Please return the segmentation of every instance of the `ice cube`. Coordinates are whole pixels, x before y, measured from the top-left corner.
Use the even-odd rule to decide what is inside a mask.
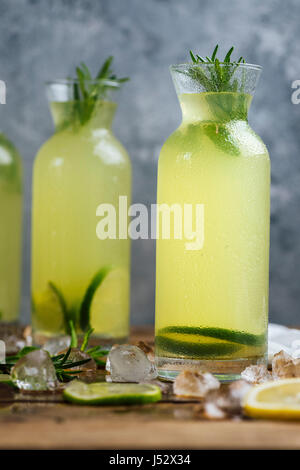
[[[17,354],[20,350],[26,346],[31,346],[32,344],[31,327],[27,326],[28,327],[18,327],[11,325],[1,325],[0,332],[0,339],[5,342],[6,351],[6,355],[13,355]]]
[[[4,339],[6,350],[6,354],[9,355],[7,356],[16,354],[22,349],[26,346],[26,341],[23,339],[19,337],[14,335],[10,335]]]
[[[265,382],[271,380],[272,380],[272,376],[265,365],[264,364],[260,364],[258,365],[252,365],[244,369],[241,374],[241,378],[250,383],[256,384]]]
[[[274,355],[272,362],[272,374],[274,379],[290,378],[295,377],[300,377],[300,359],[295,359],[283,350],[278,353]]]
[[[135,345],[139,348],[146,354],[150,361],[154,361],[155,356],[153,347],[147,343],[144,342],[144,341],[140,341]]]
[[[107,378],[113,382],[135,382],[135,383],[148,381],[156,378],[157,372],[154,364],[149,360],[144,351],[133,345],[125,344],[123,345],[114,346],[109,353],[106,364],[106,369],[111,375]]]
[[[173,388],[174,394],[181,396],[203,398],[209,391],[218,389],[220,387],[220,383],[217,378],[208,372],[204,372],[189,370],[183,370],[177,377],[174,383]]]
[[[54,337],[50,339],[44,344],[43,349],[43,350],[48,351],[51,356],[57,355],[58,354],[62,351],[69,348],[71,343],[71,337],[67,335],[63,336]]]
[[[217,392],[216,397],[215,401],[214,399],[213,401],[212,396],[204,405],[204,416],[209,419],[215,420],[219,420],[226,419],[228,415],[225,411],[224,412],[220,406],[219,408],[217,401],[219,396]]]
[[[244,397],[248,392],[252,386],[247,382],[243,380],[239,380],[230,384],[229,386],[226,386],[219,390],[212,391],[205,397],[204,410],[204,416],[210,419],[224,419],[231,416],[236,416],[242,414],[242,402]]]
[[[231,400],[231,410],[234,411],[240,411],[243,399],[252,387],[250,383],[242,379],[231,383],[228,388],[229,398]]]
[[[54,390],[58,385],[58,383],[55,368],[48,352],[43,350],[36,350],[27,354],[17,361],[17,362],[12,369],[11,376],[14,383],[19,389],[26,390],[34,390],[38,391],[49,390]]]

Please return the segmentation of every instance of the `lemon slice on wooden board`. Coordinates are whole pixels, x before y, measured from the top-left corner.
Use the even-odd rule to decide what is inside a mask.
[[[65,389],[63,395],[66,401],[84,405],[113,405],[136,404],[145,404],[159,401],[162,396],[160,388],[158,386],[150,384],[109,383],[101,382],[88,384],[74,379]]]
[[[300,378],[292,378],[267,382],[253,387],[246,396],[243,404],[245,415],[255,418],[272,419],[281,419],[300,420]]]

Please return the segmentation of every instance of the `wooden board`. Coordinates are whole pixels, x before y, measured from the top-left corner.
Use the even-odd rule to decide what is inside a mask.
[[[12,396],[3,394],[0,400],[0,449],[7,449],[201,449],[300,449],[300,423],[245,420],[241,421],[209,421],[200,419],[197,411],[198,403],[163,403],[139,406],[97,407],[78,406],[56,402],[31,401],[30,397],[22,397],[15,401]],[[151,330],[136,329],[132,338],[133,342],[140,339],[147,340],[151,339]]]

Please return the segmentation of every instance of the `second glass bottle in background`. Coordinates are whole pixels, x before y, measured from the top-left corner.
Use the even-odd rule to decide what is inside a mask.
[[[21,274],[21,251],[22,229],[22,201],[23,197],[22,178],[22,167],[20,155],[12,143],[6,137],[3,133],[0,133],[0,322],[7,323],[17,322],[19,316],[20,302]]]
[[[82,91],[82,84],[76,80],[59,80],[48,84],[48,95],[56,130],[55,134],[44,144],[37,155],[34,167],[33,190],[32,301],[32,318],[36,341],[42,342],[45,337],[60,335],[69,331],[71,319],[79,332],[94,328],[93,335],[103,342],[111,343],[125,341],[128,335],[129,324],[130,240],[106,239],[101,241],[96,234],[97,221],[96,210],[100,203],[112,204],[118,213],[119,195],[127,196],[129,205],[131,194],[131,166],[127,152],[112,133],[111,126],[116,110],[115,95],[120,85],[119,81],[99,79],[84,81],[88,95],[93,98],[90,103],[84,95],[81,100],[77,99]]]

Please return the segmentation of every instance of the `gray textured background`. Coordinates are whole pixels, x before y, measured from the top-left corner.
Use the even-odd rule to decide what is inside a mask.
[[[168,71],[168,64],[185,61],[190,48],[203,55],[211,53],[216,42],[221,43],[223,53],[233,44],[237,47],[236,54],[245,56],[248,62],[263,64],[264,70],[250,115],[251,124],[268,146],[272,162],[272,197],[270,314],[272,320],[290,324],[299,324],[300,279],[300,107],[291,103],[291,81],[300,78],[300,0],[242,0],[51,0],[0,0],[0,78],[6,81],[8,89],[7,104],[1,107],[1,127],[18,147],[24,159],[26,192],[22,314],[23,319],[29,319],[31,170],[34,157],[39,147],[50,135],[53,129],[45,97],[43,82],[48,79],[69,76],[80,61],[84,61],[95,71],[107,55],[114,54],[117,73],[131,76],[131,82],[124,87],[115,126],[116,133],[131,155],[133,166],[133,198],[135,202],[151,203],[155,201],[156,185],[156,165],[161,145],[179,122],[180,112]],[[132,321],[137,324],[154,321],[154,276],[155,270],[154,245],[153,241],[134,241],[132,249]]]

